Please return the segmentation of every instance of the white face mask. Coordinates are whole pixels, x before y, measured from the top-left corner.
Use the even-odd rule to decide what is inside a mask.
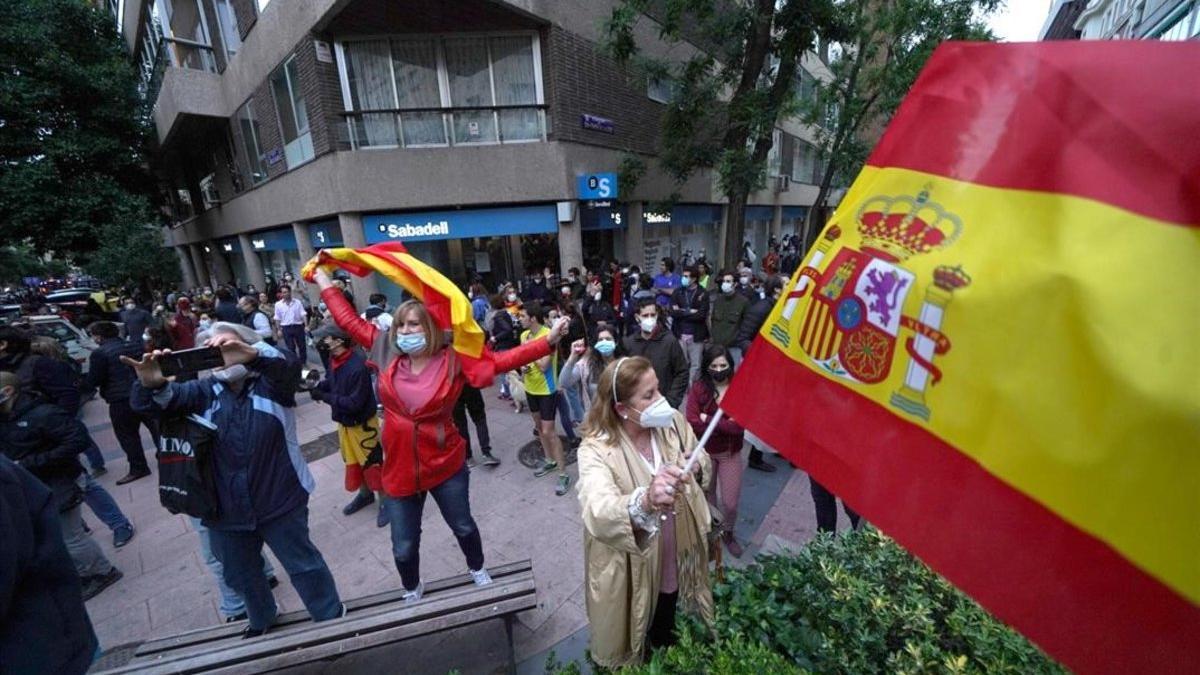
[[[638,320],[643,333],[651,333],[657,325],[657,318],[642,318]]]
[[[236,364],[212,372],[213,378],[221,382],[228,383],[236,383],[246,378],[249,372],[245,365],[240,364]]]
[[[671,426],[676,411],[671,407],[665,397],[660,397],[645,409],[639,412],[637,423],[646,428],[663,428]]]
[[[721,285],[721,289],[723,293],[731,293],[734,286],[732,282],[725,281]]]
[[[601,292],[595,292],[593,296],[594,300],[598,302],[599,301],[600,301],[602,296]]]
[[[133,303],[126,303],[125,305],[125,309],[127,310],[131,310],[135,309],[136,305]]]
[[[517,300],[517,295],[514,293],[509,293],[507,296],[507,301],[510,302],[516,302]]]

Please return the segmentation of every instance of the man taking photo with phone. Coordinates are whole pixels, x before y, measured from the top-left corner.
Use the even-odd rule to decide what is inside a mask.
[[[264,343],[255,331],[240,324],[216,322],[204,347],[219,349],[224,365],[213,368],[212,376],[184,383],[167,381],[160,364],[169,361],[175,366],[207,363],[206,354],[196,354],[197,358],[175,359],[169,350],[146,353],[139,362],[124,356],[121,361],[134,368],[139,379],[132,387],[132,407],[141,413],[159,417],[194,414],[202,417],[217,430],[211,457],[219,515],[202,521],[209,530],[212,551],[222,564],[225,583],[244,598],[249,624],[244,637],[263,635],[275,621],[279,611],[262,564],[262,545],[270,546],[314,621],[330,620],[345,614],[333,577],[320,551],[310,540],[308,526],[308,499],[316,485],[297,443],[294,410],[300,362],[290,354]]]

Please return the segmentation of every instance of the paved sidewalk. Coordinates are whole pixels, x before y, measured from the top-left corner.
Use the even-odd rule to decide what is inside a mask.
[[[516,460],[516,449],[533,439],[529,412],[518,414],[491,389],[484,392],[494,452],[504,463],[495,469],[477,468],[471,472],[471,502],[482,535],[488,566],[530,557],[538,587],[538,607],[519,616],[514,635],[520,672],[539,672],[551,649],[564,661],[581,659],[588,642],[583,594],[582,525],[574,489],[565,497],[554,496],[554,475],[538,479]],[[126,472],[126,463],[113,438],[104,403],[94,400],[87,405],[85,420],[109,460],[109,473],[100,479],[137,527],[137,535],[128,546],[114,551],[109,531],[85,509],[85,517],[106,554],[126,574],[124,579],[86,604],[103,649],[220,623],[218,591],[199,555],[198,540],[186,517],[171,515],[158,504],[156,476],[119,487],[114,482]],[[351,496],[344,490],[341,458],[336,453],[309,463],[318,485],[309,503],[311,536],[326,558],[344,599],[401,588],[391,555],[388,528],[376,528],[374,507],[345,518],[340,510]],[[404,671],[494,673],[504,662],[504,631],[499,621],[487,623],[396,645],[331,664],[341,673],[370,668],[370,663],[404,663]],[[748,545],[747,561],[769,531],[793,540],[801,534],[785,529],[787,523],[814,522],[806,479],[779,457],[770,458],[781,470],[772,475],[747,470],[737,533]],[[428,501],[424,517],[421,552],[423,578],[429,580],[465,572],[464,558],[432,499]],[[302,395],[296,412],[301,445],[320,440],[327,452],[333,427],[327,408]],[[303,608],[274,556],[282,584],[274,591],[282,612]],[[148,456],[153,452],[148,435],[143,434]],[[573,482],[578,473],[570,467]]]

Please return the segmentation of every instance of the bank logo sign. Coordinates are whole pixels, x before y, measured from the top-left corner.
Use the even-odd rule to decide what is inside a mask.
[[[422,225],[382,223],[377,226],[380,234],[390,239],[407,239],[425,237],[446,237],[450,235],[450,225],[445,219],[439,222],[428,222]]]

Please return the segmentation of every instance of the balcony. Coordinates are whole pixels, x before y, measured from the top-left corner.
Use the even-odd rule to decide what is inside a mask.
[[[339,133],[342,147],[352,149],[417,148],[488,145],[539,142],[546,141],[546,106],[542,104],[519,105],[440,107],[393,109],[376,109],[341,113],[343,120]]]

